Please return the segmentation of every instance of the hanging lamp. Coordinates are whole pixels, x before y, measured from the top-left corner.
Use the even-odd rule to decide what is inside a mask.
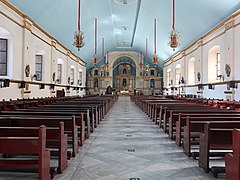
[[[179,35],[177,31],[175,29],[175,0],[172,0],[172,4],[173,8],[172,11],[173,9],[172,16],[172,31],[170,33],[170,40],[169,44],[172,49],[173,47],[173,51],[175,51],[175,48],[177,48],[179,44],[178,39],[179,39]]]
[[[155,68],[158,63],[158,57],[156,53],[156,37],[157,33],[156,35],[157,31],[156,20],[157,20],[155,16],[154,21],[154,53],[152,61],[153,65],[154,63]]]
[[[97,48],[97,24],[98,26],[97,22],[98,24],[98,20],[99,19],[95,18],[94,23],[94,52],[93,63],[95,67],[98,63]]]
[[[84,37],[83,34],[80,29],[80,10],[81,6],[79,5],[81,5],[81,1],[79,0],[78,3],[78,29],[79,30],[75,31],[74,38],[74,42],[73,44],[76,48],[77,46],[78,51],[83,47],[85,43],[83,41]]]
[[[148,38],[146,38],[146,60],[145,71],[148,72],[149,70],[148,57]]]

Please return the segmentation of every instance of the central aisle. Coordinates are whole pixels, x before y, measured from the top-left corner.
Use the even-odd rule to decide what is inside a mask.
[[[88,180],[128,180],[131,178],[139,178],[142,180],[169,180],[180,179],[185,180],[214,179],[210,175],[206,174],[198,167],[197,162],[187,157],[182,151],[182,149],[177,146],[154,123],[132,102],[128,96],[122,96],[114,105],[100,125],[83,146],[75,159],[70,163],[66,173],[56,177],[55,179]]]

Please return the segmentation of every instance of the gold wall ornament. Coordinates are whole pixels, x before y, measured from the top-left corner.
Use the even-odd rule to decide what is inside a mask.
[[[177,48],[179,44],[178,39],[179,39],[179,35],[177,31],[173,30],[172,30],[170,34],[170,40],[169,44],[172,49],[173,47],[173,51],[175,51],[175,48]]]
[[[93,59],[93,64],[96,65],[98,64],[98,57],[95,53]]]
[[[75,30],[74,39],[74,44],[73,45],[78,48],[78,52],[80,49],[81,48],[86,44],[83,42],[84,37],[82,32],[81,32],[79,28],[76,32]]]
[[[155,68],[158,63],[158,58],[157,54],[154,53],[153,57],[152,62],[154,64]]]

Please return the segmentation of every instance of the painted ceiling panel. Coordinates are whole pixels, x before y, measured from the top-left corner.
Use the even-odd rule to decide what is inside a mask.
[[[168,46],[169,38],[169,33],[171,30],[171,0],[81,0],[81,29],[84,33],[85,46],[79,51],[73,46],[73,37],[74,33],[77,29],[77,8],[78,0],[8,0],[13,4],[68,48],[87,62],[89,68],[92,64],[92,60],[94,48],[94,18],[98,16],[98,56],[101,57],[101,43],[103,36],[105,39],[105,51],[122,50],[142,51],[145,56],[145,47],[146,37],[148,37],[149,45],[149,59],[151,59],[153,54],[153,18],[157,17],[157,53],[161,60],[165,60],[197,39],[235,11],[240,8],[240,0],[176,0],[176,29],[180,34],[180,46],[174,51]],[[114,1],[120,1],[123,4],[118,4]],[[133,39],[133,47],[130,46]]]

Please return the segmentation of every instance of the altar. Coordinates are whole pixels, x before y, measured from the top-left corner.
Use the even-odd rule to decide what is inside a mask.
[[[125,90],[121,90],[123,91],[120,91],[120,95],[129,95],[129,91]]]

